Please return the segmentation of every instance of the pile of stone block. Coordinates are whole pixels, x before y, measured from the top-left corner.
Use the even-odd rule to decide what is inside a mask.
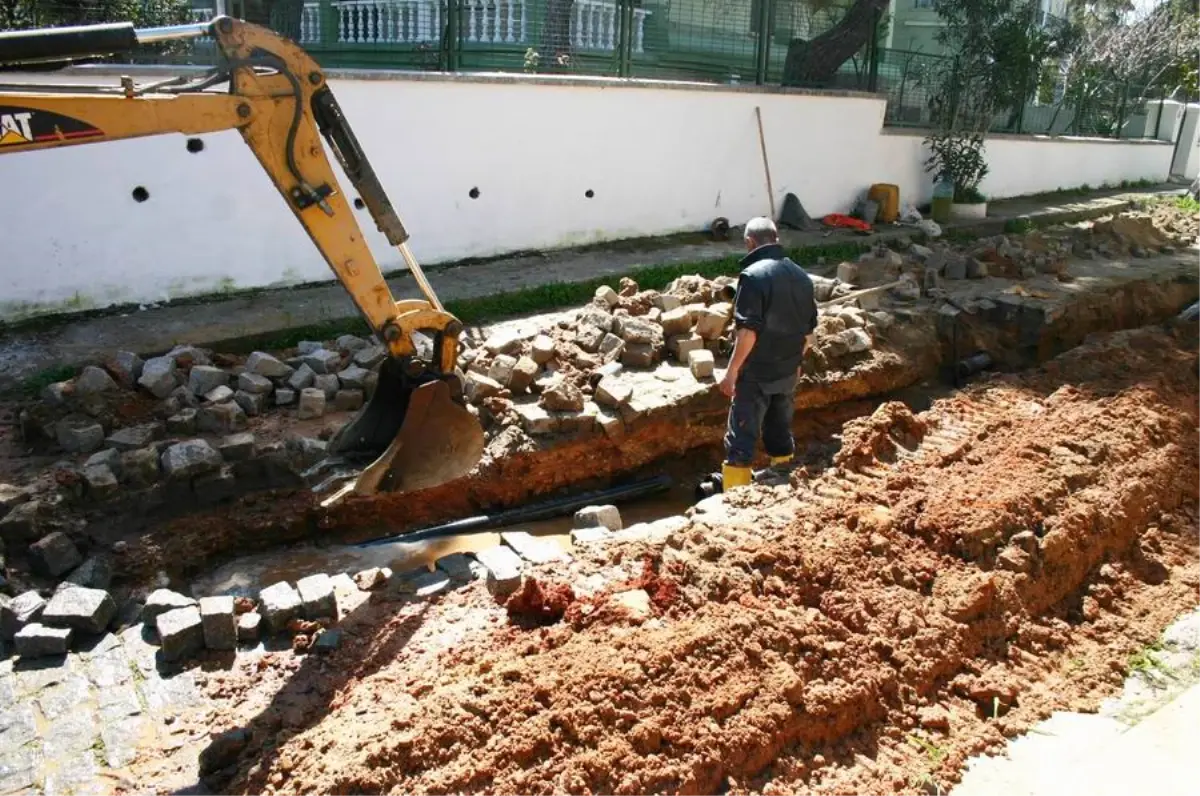
[[[117,615],[117,605],[106,590],[84,587],[65,580],[47,600],[36,591],[27,591],[13,598],[0,594],[0,637],[12,641],[17,654],[24,659],[66,655],[75,639],[94,638],[105,633]]]
[[[331,407],[346,411],[358,410],[374,391],[378,377],[377,370],[387,356],[382,346],[352,335],[342,335],[328,348],[320,342],[301,341],[294,356],[283,359],[262,351],[253,352],[242,362],[191,346],[179,346],[162,355],[145,360],[131,352],[119,352],[101,365],[88,365],[75,378],[47,386],[42,393],[44,403],[58,413],[40,429],[69,453],[90,453],[106,447],[122,452],[142,448],[164,435],[233,434],[246,428],[247,418],[261,415],[275,407],[294,408],[299,419],[320,418]],[[161,422],[119,429],[111,406],[131,390],[160,400],[156,412]]]
[[[604,408],[617,409],[623,401],[612,378],[626,368],[649,369],[671,360],[688,367],[695,380],[710,380],[714,377],[715,354],[727,349],[732,306],[728,301],[730,280],[713,281],[692,275],[678,279],[662,291],[640,291],[632,281],[623,279],[621,293],[606,285],[598,288],[591,303],[554,327],[521,334],[509,331],[495,334],[476,347],[465,347],[459,363],[466,373],[466,398],[484,410],[480,415],[485,423],[518,424],[529,434],[592,431],[598,426],[608,434],[620,425]],[[523,395],[535,396],[537,401],[519,401]]]

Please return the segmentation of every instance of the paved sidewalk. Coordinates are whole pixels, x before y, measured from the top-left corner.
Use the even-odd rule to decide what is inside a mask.
[[[0,391],[6,390],[50,367],[83,365],[122,349],[144,354],[164,352],[176,344],[210,345],[220,341],[272,333],[356,318],[356,309],[339,283],[269,291],[253,295],[155,307],[133,312],[72,320],[37,330],[8,330],[0,341]],[[716,260],[744,252],[739,238],[717,243],[696,235],[675,237],[674,241],[632,241],[584,250],[517,256],[477,264],[430,269],[430,280],[442,301],[476,298],[554,283],[568,283],[624,274],[640,266]],[[1021,217],[1052,223],[1087,219],[1126,209],[1134,198],[1182,191],[1180,186],[1167,185],[1135,192],[1101,191],[1087,198],[1057,196],[992,202],[986,222],[954,225],[950,228],[969,228],[992,234],[1002,231],[1007,221]],[[914,234],[911,227],[894,226],[869,237],[842,231],[802,233],[784,231],[784,242],[789,246],[826,246],[838,243],[864,243]],[[419,297],[413,280],[403,276],[388,281],[397,298]]]
[[[71,653],[63,659],[42,659],[32,662],[0,660],[0,793],[91,794],[112,793],[119,781],[110,773],[130,763],[141,751],[173,748],[196,740],[172,724],[182,709],[201,698],[192,671],[167,673],[157,659],[159,649],[142,638],[141,624],[116,634],[108,633],[88,652]]]
[[[1122,697],[1108,702],[1098,714],[1056,713],[1028,734],[1011,742],[1005,756],[972,758],[961,783],[950,791],[950,796],[1059,796],[1063,794],[1087,794],[1091,796],[1126,796],[1143,793],[1158,796],[1187,796],[1200,792],[1195,761],[1196,733],[1200,721],[1200,609],[1177,620],[1164,635],[1164,649],[1153,653],[1154,665],[1129,677]]]

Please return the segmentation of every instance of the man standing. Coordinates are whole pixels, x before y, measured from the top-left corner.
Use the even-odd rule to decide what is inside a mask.
[[[794,391],[808,340],[817,327],[817,312],[813,284],[806,272],[788,258],[780,244],[775,224],[769,218],[757,217],[746,223],[744,238],[749,254],[743,258],[734,301],[735,344],[730,361],[719,389],[732,400],[725,439],[726,458],[722,470],[722,487],[724,491],[751,483],[751,466],[760,432],[772,467],[786,466],[795,452],[791,428],[794,411]]]

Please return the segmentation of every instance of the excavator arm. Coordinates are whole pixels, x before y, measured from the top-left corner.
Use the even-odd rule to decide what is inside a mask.
[[[464,475],[474,467],[483,452],[482,428],[463,403],[461,381],[456,372],[460,321],[444,309],[408,247],[409,236],[347,122],[318,64],[294,43],[268,29],[225,16],[208,23],[138,31],[130,23],[0,33],[0,66],[55,62],[128,51],[146,43],[211,35],[220,57],[218,66],[196,79],[175,78],[141,86],[124,77],[119,87],[66,85],[0,85],[0,155],[173,133],[193,136],[236,128],[388,352],[374,396],[329,444],[330,457],[311,471],[310,478],[325,477],[315,486],[318,492],[333,491],[325,505],[351,494],[366,495],[426,488]],[[395,301],[324,152],[324,139],[383,235],[397,248],[425,299]],[[431,338],[432,346],[418,347],[418,335]]]

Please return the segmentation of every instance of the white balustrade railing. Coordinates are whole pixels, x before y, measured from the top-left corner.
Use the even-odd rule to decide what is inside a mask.
[[[571,37],[573,46],[578,49],[612,51],[616,49],[619,11],[615,3],[601,0],[575,0],[572,10],[571,29]],[[633,52],[644,53],[644,25],[646,17],[651,13],[643,9],[634,9]]]
[[[329,5],[336,18],[336,44],[398,44],[435,42],[440,40],[446,14],[445,0],[336,0]],[[462,0],[461,25],[464,42],[472,43],[523,45],[530,43],[530,28],[525,0]],[[602,0],[576,0],[572,9],[570,32],[573,47],[582,50],[614,51],[618,40],[619,10],[615,3]],[[303,4],[300,23],[300,44],[323,43],[320,2],[309,0]],[[643,9],[634,9],[633,52],[643,53],[645,19],[651,13]],[[212,9],[193,9],[194,20],[199,21],[211,18]]]
[[[443,9],[440,4],[426,0],[345,0],[331,4],[337,17],[337,39],[338,43],[371,44],[420,43],[438,40]],[[306,8],[318,4],[306,3]]]

